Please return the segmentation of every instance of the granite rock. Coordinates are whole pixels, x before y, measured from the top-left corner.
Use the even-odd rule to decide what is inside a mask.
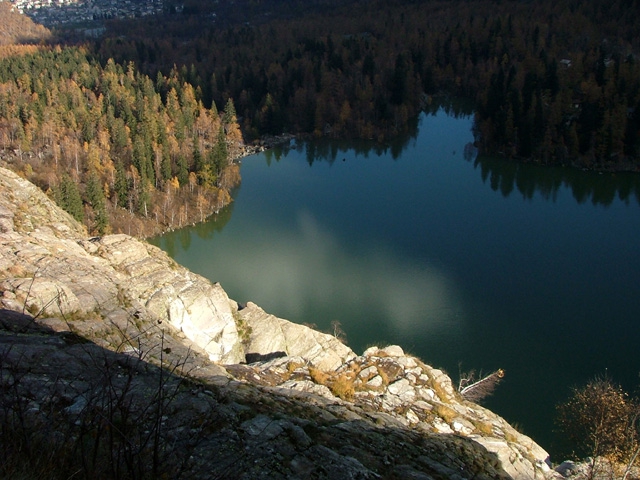
[[[0,392],[11,392],[0,397],[0,422],[7,427],[11,418],[20,418],[22,423],[10,425],[31,441],[46,441],[41,447],[72,463],[76,460],[62,456],[94,441],[106,442],[106,433],[117,423],[124,443],[111,444],[118,459],[132,454],[149,476],[157,475],[160,467],[168,478],[175,473],[192,478],[309,478],[540,479],[563,478],[548,467],[548,452],[493,413],[460,397],[447,374],[405,353],[400,346],[372,347],[359,356],[333,336],[272,316],[251,302],[241,309],[221,287],[181,267],[156,247],[122,234],[88,238],[85,229],[35,187],[8,170],[0,169]],[[92,477],[86,457],[79,467],[85,476]],[[142,445],[154,445],[155,456],[148,457]],[[117,465],[123,475],[128,465]]]

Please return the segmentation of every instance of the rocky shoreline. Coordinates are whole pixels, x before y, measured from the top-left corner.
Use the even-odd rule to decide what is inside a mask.
[[[242,307],[228,297],[223,288],[179,266],[158,248],[123,234],[88,239],[83,227],[52,203],[38,188],[8,170],[0,169],[0,379],[3,383],[0,426],[10,424],[7,412],[22,411],[20,435],[35,441],[38,425],[49,425],[51,439],[81,442],[80,426],[98,438],[106,433],[94,413],[106,418],[114,414],[106,398],[132,409],[122,422],[138,418],[138,425],[150,422],[145,431],[155,432],[145,445],[154,444],[155,454],[172,452],[161,465],[151,460],[145,468],[187,469],[189,478],[295,478],[544,479],[565,478],[551,468],[547,452],[497,415],[459,396],[447,374],[405,354],[399,346],[373,347],[359,356],[336,338],[270,315],[252,302]],[[131,425],[131,434],[122,447],[143,442],[145,433]],[[64,448],[64,442],[46,448]]]

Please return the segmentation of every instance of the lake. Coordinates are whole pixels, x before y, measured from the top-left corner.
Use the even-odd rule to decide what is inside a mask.
[[[456,383],[460,369],[489,372],[501,367],[506,370],[505,380],[484,404],[555,454],[560,444],[554,432],[555,405],[569,396],[571,387],[580,385],[597,375],[606,374],[632,392],[639,383],[640,361],[640,176],[631,174],[600,174],[572,169],[522,165],[503,160],[478,157],[472,147],[472,117],[442,110],[420,116],[414,131],[393,145],[382,147],[360,142],[300,142],[242,159],[242,185],[234,192],[234,203],[208,222],[164,235],[153,241],[184,266],[220,284],[238,302],[253,301],[272,314],[329,332],[333,321],[339,321],[348,345],[360,355],[367,346],[398,344],[427,363],[445,369]]]

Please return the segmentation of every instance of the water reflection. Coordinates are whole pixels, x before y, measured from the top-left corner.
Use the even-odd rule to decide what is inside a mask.
[[[171,232],[159,238],[153,239],[149,239],[150,242],[159,246],[173,258],[181,251],[188,251],[192,242],[192,234],[196,235],[200,238],[206,240],[211,240],[216,232],[222,232],[225,227],[232,217],[234,207],[234,203],[232,202],[217,213],[211,216],[206,222],[202,222],[186,228]]]
[[[396,330],[404,336],[419,328],[421,332],[456,334],[462,329],[465,316],[463,303],[451,279],[441,270],[401,256],[385,245],[359,245],[356,254],[307,210],[300,209],[292,228],[283,231],[282,225],[270,225],[257,221],[252,225],[255,235],[235,236],[233,242],[227,244],[222,237],[216,251],[195,246],[190,251],[188,261],[180,261],[197,271],[210,270],[208,263],[216,263],[216,270],[226,272],[223,286],[238,302],[255,301],[272,313],[302,323],[313,323],[326,330],[333,319],[343,322],[348,333],[378,322],[385,323],[385,329]],[[179,261],[182,254],[176,250],[176,239],[182,248],[188,249],[193,235],[203,238],[196,227],[163,236],[157,243]],[[323,318],[318,314],[328,306],[342,305],[346,307],[341,314],[344,318],[335,318],[335,313],[326,313],[332,317]],[[251,293],[249,298],[239,298],[234,291]],[[269,308],[269,302],[275,300],[276,306]],[[208,227],[207,232],[212,234],[219,229],[212,230]]]
[[[482,155],[478,155],[473,162],[474,167],[479,170],[483,183],[488,184],[493,191],[500,192],[506,199],[516,190],[526,199],[532,199],[536,193],[546,200],[555,202],[559,192],[567,188],[571,191],[574,199],[580,204],[590,202],[594,205],[609,207],[617,197],[627,205],[632,201],[640,203],[640,175],[633,173],[604,173],[597,175],[593,172],[586,172],[570,167],[549,167],[518,163],[499,158]],[[465,150],[465,160],[472,161],[466,154],[468,146]]]
[[[316,162],[328,162],[330,165],[339,160],[343,160],[346,153],[350,152],[356,156],[367,158],[371,155],[380,156],[389,156],[394,160],[398,160],[401,156],[402,152],[413,145],[418,135],[418,118],[410,124],[408,132],[401,136],[387,143],[383,144],[371,141],[361,140],[318,140],[308,143],[300,143],[296,144],[297,150],[306,149],[305,153],[307,162],[311,167]]]
[[[410,121],[406,132],[387,142],[383,143],[367,140],[322,139],[311,142],[294,142],[290,144],[279,145],[269,150],[264,153],[267,164],[271,165],[274,160],[277,162],[288,154],[292,148],[300,152],[305,152],[307,163],[311,166],[316,162],[327,162],[331,164],[338,160],[344,159],[344,154],[350,152],[356,156],[366,158],[371,155],[380,156],[389,156],[394,160],[398,160],[406,149],[413,146],[419,134],[420,118],[416,118]],[[468,117],[473,114],[472,104],[462,100],[446,98],[438,98],[437,101],[428,102],[424,108],[424,115],[435,116],[440,112],[444,112],[447,116],[457,118]]]
[[[232,299],[255,302],[271,313],[300,323],[313,323],[326,332],[334,319],[341,322],[350,346],[359,352],[373,343],[397,343],[423,359],[454,374],[460,361],[472,368],[505,368],[510,375],[490,405],[509,420],[520,422],[528,435],[551,447],[554,404],[567,395],[567,378],[577,385],[607,367],[617,381],[633,386],[638,373],[632,361],[639,343],[637,286],[640,282],[640,256],[633,243],[640,235],[637,219],[640,176],[631,174],[601,175],[569,168],[550,168],[476,156],[469,117],[457,120],[441,113],[422,116],[417,140],[408,139],[401,160],[394,162],[390,148],[363,143],[357,145],[299,142],[243,162],[243,186],[231,208],[214,221],[163,236],[159,241],[179,263],[222,284]],[[387,154],[378,157],[376,147]]]

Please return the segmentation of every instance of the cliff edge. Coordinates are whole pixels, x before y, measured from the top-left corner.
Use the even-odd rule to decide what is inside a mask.
[[[252,302],[242,307],[228,297],[222,287],[181,267],[158,248],[125,235],[88,238],[85,229],[55,205],[38,188],[8,170],[0,168],[0,455],[7,459],[0,475],[32,475],[42,469],[63,475],[73,471],[86,478],[271,478],[536,479],[560,478],[549,466],[545,450],[493,413],[460,397],[446,374],[404,353],[400,347],[370,348],[360,356],[333,337],[270,315]]]

